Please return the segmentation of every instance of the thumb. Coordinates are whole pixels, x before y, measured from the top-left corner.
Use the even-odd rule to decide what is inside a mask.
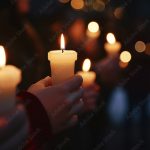
[[[52,82],[51,77],[48,76],[38,82],[38,84],[40,84],[44,86],[45,87],[51,86],[52,84]]]

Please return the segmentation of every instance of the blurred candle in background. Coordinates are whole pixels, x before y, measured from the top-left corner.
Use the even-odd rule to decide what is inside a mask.
[[[84,5],[84,0],[71,0],[71,3],[70,3],[73,9],[79,10],[83,9],[85,4]]]
[[[8,112],[12,110],[15,106],[15,99],[16,89],[17,85],[21,82],[21,70],[20,70],[14,66],[10,65],[6,65],[5,67],[6,62],[6,58],[5,51],[3,46],[0,46],[0,114],[3,114]]]
[[[140,53],[144,52],[146,50],[146,46],[144,42],[142,41],[137,41],[135,44],[135,50]]]
[[[50,62],[51,70],[52,80],[52,84],[55,85],[60,83],[74,76],[74,72],[75,62],[77,59],[77,52],[76,52],[72,50],[65,50],[65,40],[63,34],[61,36],[61,50],[54,50],[49,52],[48,55],[48,59]]]
[[[90,38],[98,38],[99,37],[101,32],[99,26],[99,24],[97,22],[93,21],[89,23],[88,26],[86,33],[86,35]]]
[[[116,39],[113,33],[108,33],[106,37],[107,41],[107,43],[105,43],[104,47],[109,57],[110,56],[114,56],[118,54],[121,48],[121,43],[116,41]]]
[[[96,73],[92,71],[89,71],[91,66],[91,61],[89,59],[85,59],[85,61],[84,61],[82,69],[84,71],[79,71],[77,74],[82,76],[83,80],[83,87],[85,87],[89,86],[95,82],[96,77]]]
[[[130,52],[126,51],[122,51],[124,52],[121,52],[120,56],[120,60],[119,64],[120,68],[126,68],[131,60],[132,56],[131,56]]]

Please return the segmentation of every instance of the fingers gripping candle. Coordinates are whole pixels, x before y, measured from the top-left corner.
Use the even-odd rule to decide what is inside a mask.
[[[15,104],[15,98],[16,86],[18,85],[21,80],[21,71],[17,68],[16,67],[11,65],[6,65],[5,67],[6,62],[6,58],[4,49],[1,45],[0,48],[0,114],[2,114],[6,113],[10,111],[14,108]]]
[[[50,62],[52,78],[52,84],[55,85],[60,83],[74,76],[74,72],[75,62],[77,59],[77,52],[76,52],[72,50],[65,50],[65,40],[63,34],[61,36],[61,50],[54,50],[49,52],[48,55],[48,59]]]

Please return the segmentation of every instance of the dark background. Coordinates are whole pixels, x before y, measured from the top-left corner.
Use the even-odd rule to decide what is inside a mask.
[[[23,80],[19,87],[20,90],[28,88],[33,83],[50,74],[49,63],[47,59],[47,54],[49,50],[60,49],[58,40],[62,32],[64,33],[67,41],[66,49],[75,49],[78,53],[78,60],[76,64],[76,71],[81,69],[82,63],[85,58],[89,57],[92,61],[94,70],[96,64],[107,58],[104,48],[104,44],[106,41],[106,34],[112,31],[115,35],[117,40],[122,43],[121,51],[127,50],[132,54],[132,59],[127,68],[121,69],[116,65],[113,65],[113,69],[105,80],[98,73],[97,78],[97,82],[101,88],[100,95],[98,99],[98,108],[96,111],[80,116],[79,124],[74,128],[59,135],[52,140],[47,142],[42,146],[46,149],[50,149],[89,150],[97,150],[101,149],[106,150],[150,150],[150,121],[149,123],[150,115],[150,58],[149,54],[150,48],[149,44],[150,36],[150,0],[131,0],[127,1],[123,0],[117,0],[103,1],[105,4],[105,9],[102,11],[96,11],[90,6],[87,7],[81,10],[75,10],[70,6],[70,2],[63,4],[56,0],[31,0],[29,7],[20,13],[17,9],[16,1],[0,0],[0,44],[5,47],[7,55],[7,63],[15,65],[22,69],[23,75]],[[91,40],[88,39],[85,34],[87,26],[90,21],[95,21],[99,23],[101,34],[97,39]],[[147,46],[147,51],[142,53],[135,52],[135,43],[140,40],[143,41]],[[122,16],[120,18],[116,18],[114,14],[115,8],[121,7]],[[73,30],[77,31],[80,26],[82,32],[76,37],[72,31]],[[87,0],[88,3],[94,3],[94,1]],[[109,67],[113,62],[105,66],[105,68]],[[113,74],[117,77],[117,80],[113,79]]]

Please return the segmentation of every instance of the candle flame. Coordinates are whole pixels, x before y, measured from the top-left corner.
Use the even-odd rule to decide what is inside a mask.
[[[113,44],[116,42],[116,39],[113,33],[108,33],[106,38],[108,43]]]
[[[130,53],[131,52],[125,51],[123,51],[120,55],[120,60],[124,63],[129,63],[132,57]]]
[[[6,63],[6,56],[5,51],[3,46],[0,46],[0,67],[4,67]]]
[[[61,49],[64,50],[65,48],[65,39],[63,34],[61,34]]]
[[[91,61],[89,59],[85,59],[83,63],[83,68],[82,66],[83,71],[88,72],[90,69],[91,65]]]
[[[99,30],[99,24],[97,22],[93,21],[89,23],[88,26],[88,30],[93,33],[97,33]]]

